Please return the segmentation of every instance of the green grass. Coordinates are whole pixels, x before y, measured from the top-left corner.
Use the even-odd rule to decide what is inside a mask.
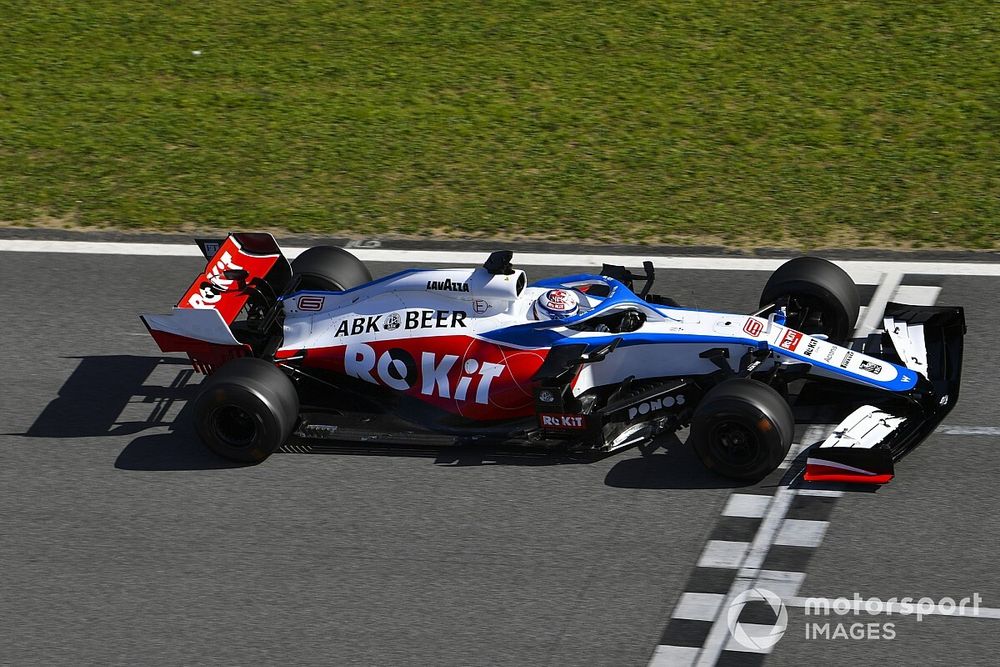
[[[889,2],[590,2],[575,0],[480,2],[269,2],[220,0],[192,2],[0,0],[0,220],[9,225],[46,224],[171,230],[262,228],[358,235],[540,236],[551,239],[740,244],[1000,247],[1000,10],[993,1]]]

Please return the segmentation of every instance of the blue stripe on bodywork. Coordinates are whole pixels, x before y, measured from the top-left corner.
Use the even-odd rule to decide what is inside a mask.
[[[528,347],[545,347],[555,345],[561,342],[599,346],[607,344],[618,338],[623,338],[618,347],[624,347],[647,344],[679,344],[690,343],[736,345],[759,349],[768,349],[767,341],[721,336],[643,332],[620,334],[609,333],[597,336],[579,337],[573,335],[581,332],[561,333],[545,326],[548,322],[518,325],[499,329],[479,334],[483,338],[496,342]],[[562,326],[564,321],[553,323],[557,327]]]
[[[835,365],[827,364],[776,346],[771,346],[768,342],[753,339],[706,335],[639,332],[635,333],[580,337],[572,335],[579,332],[565,333],[557,332],[552,328],[562,326],[564,321],[530,323],[508,327],[480,334],[483,338],[495,342],[535,348],[551,347],[561,344],[574,344],[583,343],[597,347],[611,343],[615,338],[622,338],[619,348],[641,345],[666,344],[735,345],[758,349],[769,349],[782,356],[811,365],[864,384],[891,391],[902,392],[911,390],[917,385],[917,373],[882,359],[871,357],[879,363],[894,367],[898,377],[889,381],[881,381],[852,372]],[[909,377],[909,382],[903,382],[902,377]]]
[[[895,379],[887,381],[878,380],[852,372],[837,365],[828,364],[803,355],[791,352],[784,348],[771,348],[778,354],[808,363],[813,366],[827,370],[872,386],[892,391],[900,392],[912,390],[917,385],[917,373],[911,370],[888,361],[874,357],[877,363],[887,365],[896,369],[898,375]],[[902,377],[908,377],[910,382],[903,382]],[[860,352],[854,353],[866,357]]]

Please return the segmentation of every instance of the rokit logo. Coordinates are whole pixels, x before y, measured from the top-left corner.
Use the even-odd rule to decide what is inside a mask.
[[[794,352],[801,340],[802,334],[796,331],[788,329],[790,330],[786,330],[779,344],[780,347]]]
[[[682,393],[677,395],[665,395],[659,396],[633,406],[628,409],[628,421],[634,420],[637,416],[642,416],[669,408],[684,405],[686,399]]]
[[[436,291],[470,292],[468,284],[463,282],[453,281],[450,279],[446,279],[442,281],[430,280],[432,281],[427,281],[426,289]]]
[[[473,400],[476,404],[489,404],[489,394],[491,383],[505,371],[506,365],[469,358],[459,365],[459,355],[446,355],[440,356],[433,352],[421,352],[419,365],[410,353],[400,348],[389,349],[379,355],[371,346],[364,344],[347,345],[344,362],[346,375],[375,384],[380,384],[403,392],[419,384],[421,394],[460,401]]]
[[[815,339],[810,339],[803,353],[806,356],[812,356],[815,352],[818,346],[818,341]]]
[[[539,413],[539,419],[540,425],[544,428],[562,429],[581,430],[586,428],[586,421],[585,416],[581,415],[564,414],[556,413]]]
[[[391,313],[385,316],[385,321],[381,322],[383,315],[363,316],[345,319],[339,322],[333,337],[341,337],[380,332],[380,326],[387,331],[393,331],[402,327],[407,330],[445,328],[465,328],[467,314],[463,311],[433,310],[412,310],[401,313]]]
[[[199,288],[199,293],[191,295],[187,304],[193,308],[211,308],[222,299],[222,294],[228,290],[234,281],[223,277],[224,271],[237,270],[242,270],[243,267],[234,263],[231,254],[227,250],[210,270],[206,272],[205,279],[209,284]]]

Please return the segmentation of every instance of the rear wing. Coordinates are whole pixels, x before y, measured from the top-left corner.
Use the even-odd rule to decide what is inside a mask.
[[[197,276],[169,315],[144,314],[139,316],[163,352],[186,352],[197,371],[208,373],[232,357],[254,355],[270,328],[265,317],[290,281],[291,268],[274,238],[267,233],[233,233],[220,243],[199,241],[199,245],[208,257],[207,249],[217,246],[204,271]]]

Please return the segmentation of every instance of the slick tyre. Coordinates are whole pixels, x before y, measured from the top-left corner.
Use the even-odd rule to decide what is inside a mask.
[[[333,246],[316,246],[307,250],[294,259],[291,264],[293,275],[300,278],[299,290],[341,291],[362,285],[372,280],[371,274],[363,262],[347,251]]]
[[[707,469],[720,475],[742,481],[757,482],[776,468],[788,453],[794,433],[794,420],[790,406],[780,394],[769,386],[756,380],[737,378],[722,382],[711,389],[698,406],[692,418],[689,440],[698,456]]]
[[[769,278],[760,296],[760,306],[787,301],[786,311],[787,315],[786,326],[810,334],[824,334],[833,342],[846,341],[854,330],[860,309],[860,299],[856,285],[847,273],[838,266],[824,259],[815,257],[799,257],[784,263]]]
[[[194,404],[195,425],[198,435],[207,447],[220,456],[237,462],[258,463],[265,459],[287,440],[294,428],[298,417],[299,405],[298,396],[294,386],[287,376],[271,362],[254,358],[239,358],[228,362],[206,380]]]

